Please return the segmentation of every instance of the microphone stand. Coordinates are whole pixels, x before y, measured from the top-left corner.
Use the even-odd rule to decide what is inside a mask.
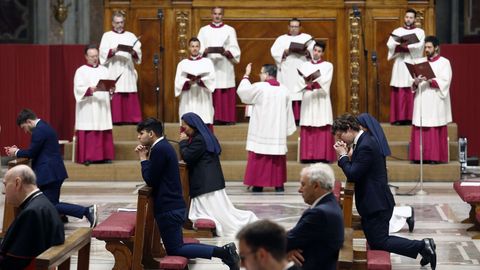
[[[368,64],[367,66],[368,60],[368,51],[366,47],[365,30],[364,24],[364,20],[365,19],[361,18],[361,13],[357,6],[353,6],[353,12],[354,16],[360,18],[362,43],[364,54],[364,58],[366,62],[365,69],[365,84],[366,104],[366,111],[368,114],[369,110],[369,104],[368,75]]]
[[[377,55],[376,51],[373,51],[371,57],[372,63],[374,67],[375,76],[376,82],[376,115],[379,120],[380,114],[380,81],[378,77],[378,68]]]
[[[155,54],[154,57],[153,63],[154,65],[156,82],[155,85],[156,104],[156,118],[159,119],[159,98],[160,88],[159,84],[158,67],[159,59],[157,54]]]
[[[419,133],[420,137],[419,140],[420,160],[420,190],[416,192],[416,195],[427,195],[427,192],[423,190],[423,116],[422,95],[422,90],[420,87],[420,83],[417,88],[417,91],[421,91],[419,92],[420,110],[420,120]]]
[[[163,67],[164,51],[164,46],[163,48],[164,40],[164,22],[163,24],[164,17],[163,10],[158,8],[157,12],[157,16],[160,21],[159,24],[160,43],[159,46],[159,60],[161,64],[162,68]],[[163,123],[165,116],[165,106],[164,97],[162,94],[162,99],[161,101],[162,105],[161,112],[161,116],[158,116],[159,112],[159,109],[158,109],[160,90],[164,91],[164,80],[162,75],[162,78],[161,87],[159,83],[158,72],[156,72],[157,90],[157,116]]]

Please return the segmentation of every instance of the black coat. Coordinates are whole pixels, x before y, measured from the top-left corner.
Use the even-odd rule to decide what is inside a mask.
[[[200,133],[196,132],[190,140],[184,140],[180,142],[180,151],[182,158],[186,163],[189,171],[189,178],[190,196],[191,198],[225,188],[225,182],[219,158],[217,154],[206,151],[206,144],[203,137]]]

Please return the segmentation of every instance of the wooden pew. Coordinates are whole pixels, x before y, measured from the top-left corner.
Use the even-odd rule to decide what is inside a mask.
[[[164,248],[160,240],[160,235],[154,219],[153,210],[153,203],[152,189],[145,185],[138,190],[137,213],[125,212],[114,212],[104,221],[99,224],[93,231],[92,236],[98,239],[106,242],[106,249],[112,253],[115,259],[115,264],[113,269],[132,269],[137,270],[162,268],[160,269],[188,269],[188,261],[186,258],[177,256],[167,256]],[[154,260],[155,257],[160,257],[159,261]]]
[[[353,229],[351,228],[345,228],[344,235],[344,242],[343,246],[340,250],[339,252],[339,256],[337,265],[337,269],[340,270],[349,270],[353,268],[354,259],[353,244]]]
[[[89,268],[90,249],[91,237],[91,228],[77,228],[73,233],[66,238],[64,244],[51,247],[41,254],[36,257],[35,264],[37,270],[48,270],[56,267],[60,270],[65,270],[70,269],[70,260],[71,256],[78,252],[78,257],[77,270],[88,270]]]
[[[12,205],[7,203],[6,198],[6,196],[5,196],[3,220],[2,229],[0,233],[0,237],[2,238],[4,237],[6,232],[13,221],[15,217],[18,213],[18,208],[17,208]],[[19,159],[15,159],[8,162],[8,169],[10,169],[14,167],[15,166],[23,164],[24,165],[29,165],[30,161],[29,159],[25,158],[17,158]]]

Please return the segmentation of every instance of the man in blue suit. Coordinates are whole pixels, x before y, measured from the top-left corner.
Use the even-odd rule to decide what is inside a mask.
[[[174,149],[163,135],[163,124],[154,118],[148,118],[137,125],[138,139],[140,143],[135,149],[141,162],[142,176],[147,185],[152,187],[154,200],[154,214],[167,254],[173,256],[181,256],[189,258],[203,258],[210,259],[214,257],[220,258],[232,270],[239,270],[239,259],[234,242],[221,247],[202,244],[185,244],[183,241],[183,235],[182,228],[186,218],[186,206],[183,199],[177,155]]]
[[[312,270],[319,269],[332,270],[336,269],[339,251],[343,244],[344,238],[344,232],[343,215],[339,205],[332,191],[334,184],[334,172],[328,164],[317,163],[303,169],[301,172],[299,193],[301,193],[304,200],[310,207],[302,215],[295,227],[288,232],[287,237],[287,244],[288,258],[292,260],[304,270]]]
[[[361,218],[361,224],[369,245],[372,249],[383,250],[412,258],[416,258],[418,254],[422,254],[421,265],[423,266],[430,263],[432,269],[436,268],[436,247],[433,238],[426,238],[422,240],[411,240],[394,236],[389,236],[389,223],[395,203],[393,196],[388,186],[386,161],[374,137],[360,129],[358,121],[353,115],[345,114],[335,120],[332,126],[332,132],[337,138],[334,148],[339,157],[338,165],[343,171],[349,181],[355,182],[355,204]]]
[[[96,226],[97,220],[97,206],[93,205],[89,207],[85,207],[73,204],[65,203],[59,201],[61,187],[65,179],[68,178],[67,172],[60,152],[60,148],[57,135],[54,129],[44,121],[37,118],[34,112],[28,109],[23,109],[19,114],[17,118],[17,125],[27,133],[31,134],[31,142],[28,149],[20,149],[16,146],[6,147],[7,156],[15,156],[19,158],[27,158],[31,159],[33,169],[37,177],[37,186],[56,208],[60,215],[67,215],[82,218],[85,216],[90,223],[90,227]]]

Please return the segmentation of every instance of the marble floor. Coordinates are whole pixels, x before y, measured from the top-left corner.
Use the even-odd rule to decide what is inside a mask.
[[[406,226],[397,234],[401,236],[414,239],[421,239],[427,237],[433,237],[437,243],[438,263],[437,269],[480,269],[480,240],[472,240],[471,236],[476,234],[465,230],[472,225],[459,223],[468,216],[469,206],[460,199],[453,189],[452,183],[425,183],[424,188],[429,195],[394,196],[398,205],[411,205],[415,207],[416,222],[414,233],[409,233]],[[294,182],[287,183],[285,192],[280,194],[268,190],[261,194],[252,194],[239,182],[228,182],[227,187],[227,192],[231,200],[238,208],[251,210],[255,212],[259,218],[268,218],[281,224],[288,229],[294,225],[302,212],[306,207],[301,196],[297,193],[298,183]],[[141,182],[67,182],[63,185],[62,201],[70,202],[85,205],[95,203],[99,205],[101,221],[118,208],[136,208],[136,188]],[[104,242],[92,239],[90,269],[97,270],[111,269],[113,265],[113,258],[104,246]],[[198,259],[190,261],[189,270],[206,270],[229,269],[219,260],[209,260]],[[419,264],[420,258],[412,259],[392,254],[393,269],[422,269]],[[76,228],[89,225],[87,221],[70,217],[70,222],[66,224],[67,235]],[[236,239],[226,237],[219,237],[211,239],[199,239],[204,243],[223,245]],[[415,187],[413,183],[394,183],[399,186],[397,193],[407,193]],[[359,239],[353,244],[359,246],[366,245]],[[1,209],[5,198],[0,198]],[[72,263],[77,264],[74,257]]]

